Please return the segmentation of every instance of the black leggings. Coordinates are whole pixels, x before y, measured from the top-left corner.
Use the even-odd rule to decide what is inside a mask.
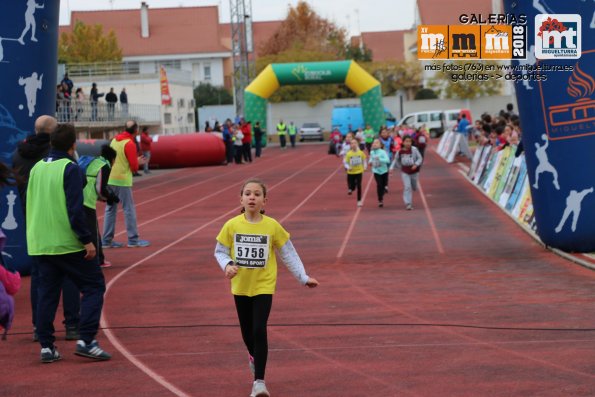
[[[234,295],[235,304],[241,329],[242,337],[250,355],[254,358],[255,373],[253,377],[264,381],[266,365],[268,355],[267,324],[272,304],[272,295],[268,294],[263,294],[251,297]]]
[[[374,177],[376,181],[377,185],[377,191],[378,201],[382,203],[385,192],[385,188],[388,184],[388,172],[387,172],[383,174],[378,174],[374,173]]]
[[[361,201],[362,178],[362,176],[364,175],[360,173],[361,174],[347,174],[348,185],[349,189],[353,191],[357,189],[357,201]]]

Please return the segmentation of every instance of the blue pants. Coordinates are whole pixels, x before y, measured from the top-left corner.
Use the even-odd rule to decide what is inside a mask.
[[[39,284],[39,295],[36,325],[40,343],[43,348],[52,347],[55,340],[53,324],[60,296],[61,286],[66,275],[70,278],[82,293],[79,331],[81,340],[89,343],[94,339],[98,331],[103,303],[103,297],[105,290],[105,280],[102,272],[96,261],[88,261],[84,259],[85,250],[73,253],[60,255],[46,255],[38,256]]]
[[[136,213],[132,193],[132,187],[112,186],[111,184],[110,187],[113,191],[118,196],[123,208],[127,234],[129,244],[136,244],[138,240],[138,234]],[[115,232],[115,228],[118,205],[119,204],[115,203],[112,205],[106,205],[105,210],[105,215],[103,233],[103,244],[108,245],[112,242]]]
[[[67,327],[78,327],[80,319],[80,293],[78,289],[71,279],[65,276],[61,286],[64,318],[63,324]],[[30,295],[32,310],[32,323],[35,327],[37,318],[37,309],[39,297],[38,289],[39,287],[39,282],[38,257],[32,257],[32,262],[30,288]]]

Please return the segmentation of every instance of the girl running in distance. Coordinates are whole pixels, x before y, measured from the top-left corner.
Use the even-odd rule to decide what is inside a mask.
[[[416,147],[412,146],[413,140],[410,135],[406,135],[403,137],[402,148],[397,153],[390,168],[393,169],[396,163],[400,169],[404,187],[403,198],[407,210],[412,210],[412,190],[416,192],[419,172],[419,168],[424,160]]]
[[[383,208],[383,199],[385,192],[385,188],[388,182],[388,167],[390,163],[390,160],[384,149],[380,140],[377,138],[373,140],[371,145],[370,158],[370,162],[377,186],[378,206]]]
[[[267,324],[277,280],[277,266],[275,248],[279,251],[281,257],[289,270],[300,283],[311,288],[318,286],[318,281],[306,274],[303,264],[289,238],[289,233],[274,219],[264,215],[267,191],[266,187],[260,179],[249,179],[243,185],[240,194],[241,214],[227,221],[216,238],[215,257],[226,277],[231,280],[231,288],[241,329],[242,337],[249,354],[249,366],[254,376],[251,397],[266,397],[270,396],[265,384],[265,371],[268,353]]]
[[[344,165],[347,171],[348,189],[348,194],[351,195],[353,191],[357,189],[357,206],[362,207],[362,199],[361,195],[363,174],[367,166],[365,153],[359,148],[359,144],[356,139],[352,139],[350,143],[351,148],[346,154],[344,160]]]

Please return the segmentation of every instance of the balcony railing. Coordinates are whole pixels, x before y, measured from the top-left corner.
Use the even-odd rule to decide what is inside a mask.
[[[86,126],[93,127],[110,126],[116,124],[123,124],[128,120],[134,120],[139,123],[152,124],[161,124],[161,109],[159,105],[132,104],[125,104],[117,103],[112,105],[105,102],[97,102],[69,100],[56,100],[56,117],[59,122],[68,122],[73,123],[77,126]]]
[[[138,75],[140,72],[140,66],[139,62],[103,62],[99,63],[87,63],[65,64],[65,70],[69,75],[71,77],[88,77],[101,76],[124,75]]]

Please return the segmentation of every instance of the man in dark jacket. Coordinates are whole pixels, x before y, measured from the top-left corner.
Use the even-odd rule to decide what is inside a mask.
[[[106,103],[107,101],[108,118],[109,122],[114,120],[115,106],[118,100],[118,97],[114,91],[114,88],[111,88],[110,91],[105,97]]]
[[[24,214],[26,212],[26,194],[30,172],[34,165],[43,158],[47,157],[50,150],[50,133],[54,131],[58,125],[57,121],[54,117],[43,115],[36,120],[35,127],[36,134],[28,136],[25,140],[18,144],[17,148],[13,155],[13,166],[19,182],[18,187]],[[64,322],[66,329],[66,340],[77,340],[80,315],[80,292],[74,283],[66,277],[62,285],[63,299]],[[36,325],[39,277],[37,262],[32,256],[31,283],[31,289],[30,293],[32,312],[32,321],[34,329],[34,341],[37,341]]]

